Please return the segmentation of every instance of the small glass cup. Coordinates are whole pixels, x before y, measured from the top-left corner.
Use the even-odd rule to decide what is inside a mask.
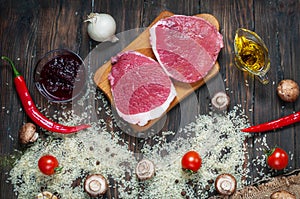
[[[243,28],[239,28],[236,32],[234,42],[235,63],[237,67],[243,71],[246,71],[255,76],[261,83],[266,84],[270,81],[268,77],[267,74],[270,68],[270,61],[269,57],[268,50],[263,40],[254,32]]]
[[[66,49],[55,49],[45,54],[42,58],[38,60],[34,72],[34,82],[36,86],[40,93],[50,101],[60,103],[69,102],[79,96],[86,84],[86,76],[84,63],[80,56],[70,50]]]

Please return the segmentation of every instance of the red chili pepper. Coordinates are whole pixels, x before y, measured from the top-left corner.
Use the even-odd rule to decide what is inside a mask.
[[[300,112],[295,112],[297,113],[291,114],[289,115],[276,120],[274,120],[270,122],[265,123],[254,126],[249,127],[241,130],[243,132],[262,132],[272,130],[286,126],[296,123],[300,121]]]
[[[45,129],[50,131],[64,134],[68,134],[76,132],[87,128],[91,126],[90,125],[82,124],[84,125],[74,126],[67,126],[51,121],[40,112],[35,105],[31,97],[25,82],[24,78],[16,69],[13,62],[7,57],[2,55],[1,59],[8,61],[12,68],[14,73],[14,82],[16,89],[26,113],[36,124]]]

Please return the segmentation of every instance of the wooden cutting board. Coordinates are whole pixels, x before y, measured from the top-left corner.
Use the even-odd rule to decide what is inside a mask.
[[[177,96],[170,105],[166,112],[166,113],[178,104],[182,100],[215,76],[219,72],[220,66],[218,62],[216,63],[208,74],[201,80],[192,84],[181,83],[176,81],[173,81],[177,94]],[[126,47],[122,51],[134,50],[139,52],[147,56],[151,57],[155,59],[155,57],[152,51],[149,39],[150,35],[149,30],[155,23],[161,19],[174,15],[173,13],[167,11],[163,11],[151,24],[151,25]],[[113,99],[110,84],[108,78],[112,66],[110,61],[108,61],[98,69],[95,73],[94,77],[94,81],[97,85],[104,93],[108,98],[113,106]],[[210,22],[212,24],[219,30],[219,24],[217,19],[213,15],[207,14],[198,14],[194,16],[197,16],[203,18]],[[132,128],[137,131],[140,132],[144,131],[148,129],[161,118],[157,118],[148,122],[145,126],[132,125]]]

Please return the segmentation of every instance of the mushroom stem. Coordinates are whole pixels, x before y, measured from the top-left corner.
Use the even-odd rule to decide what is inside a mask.
[[[232,187],[232,183],[230,181],[226,180],[224,180],[224,181],[220,183],[220,187],[224,190],[226,191],[230,191],[230,190]]]
[[[39,135],[37,132],[35,132],[31,139],[30,138],[29,142],[34,142],[38,139]]]
[[[58,199],[55,195],[48,191],[43,191],[43,192],[38,194],[36,197],[36,199]]]
[[[147,159],[144,159],[142,160],[137,164],[136,169],[136,173],[137,177],[141,180],[145,180],[149,179],[153,177],[155,173],[155,167],[153,162]]]
[[[216,179],[215,183],[215,187],[218,193],[222,195],[226,195],[228,196],[233,194],[236,190],[237,183],[235,178],[230,174],[220,174]]]
[[[94,174],[87,176],[87,177],[84,183],[84,190],[92,197],[97,197],[105,194],[108,188],[108,184],[106,178],[100,174]]]
[[[100,182],[96,180],[92,180],[89,184],[89,188],[93,191],[96,192],[100,190],[101,190],[101,183]]]
[[[212,97],[211,102],[212,106],[217,110],[222,111],[226,110],[229,105],[230,101],[230,98],[229,97],[225,92],[221,91],[219,92],[218,92]]]

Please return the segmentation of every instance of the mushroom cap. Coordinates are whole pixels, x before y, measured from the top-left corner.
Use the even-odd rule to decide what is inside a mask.
[[[277,191],[273,193],[272,194],[270,197],[270,199],[296,199],[296,196],[289,192],[285,190],[279,190],[281,191]]]
[[[223,111],[227,109],[230,103],[230,99],[228,95],[224,92],[222,91],[218,91],[220,92],[215,93],[211,100],[211,103],[212,105],[216,110]]]
[[[99,174],[93,174],[88,176],[87,176],[85,181],[84,184],[84,190],[92,197],[97,197],[105,194],[108,189],[108,183],[106,179],[103,175]]]
[[[57,196],[56,196],[50,192],[48,191],[43,191],[43,192],[38,194],[36,198],[37,199],[58,199]]]
[[[19,133],[19,139],[22,144],[27,144],[27,143],[36,141],[37,138],[36,127],[33,123],[26,123],[20,128]]]
[[[215,181],[215,187],[218,193],[223,195],[227,195],[227,196],[231,195],[236,191],[237,183],[236,179],[230,174],[222,174],[218,176]]]
[[[298,84],[294,81],[290,79],[284,79],[278,83],[277,89],[277,93],[280,98],[284,101],[288,102],[292,102],[296,101],[299,95],[299,88]]]
[[[155,173],[155,167],[153,162],[147,159],[143,159],[139,162],[138,163],[136,167],[136,173],[137,177],[141,180],[145,180],[149,179],[153,177]]]

